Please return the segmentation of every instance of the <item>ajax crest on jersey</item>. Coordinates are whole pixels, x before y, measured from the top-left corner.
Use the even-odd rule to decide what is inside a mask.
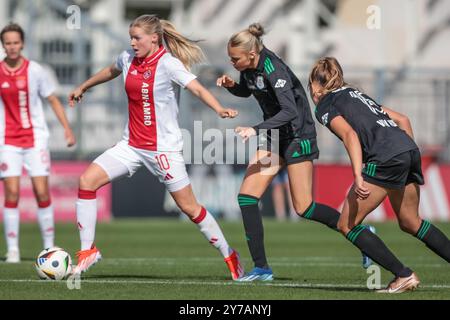
[[[17,77],[16,84],[17,88],[19,89],[23,89],[25,88],[27,83],[26,82],[26,78],[22,77],[18,78]]]
[[[53,247],[41,251],[37,258],[35,262],[36,271],[41,279],[56,280],[60,280],[64,279],[71,274],[72,268],[72,261],[70,255],[65,251],[61,248],[57,247]]]
[[[152,71],[149,70],[145,71],[143,75],[144,79],[146,79],[146,80],[150,78],[151,76],[151,72]]]

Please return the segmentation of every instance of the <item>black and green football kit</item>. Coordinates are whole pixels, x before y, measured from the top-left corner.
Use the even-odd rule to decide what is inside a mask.
[[[315,125],[308,100],[303,86],[288,66],[277,56],[265,47],[261,52],[257,68],[241,71],[240,80],[234,87],[228,89],[232,94],[241,97],[248,97],[252,95],[256,98],[264,115],[264,121],[253,127],[259,135],[259,143],[258,148],[276,153],[283,158],[287,166],[306,161],[311,161],[319,157],[319,151],[317,146]],[[239,194],[238,200],[241,211],[248,244],[256,268],[268,268],[264,247],[264,233],[261,214],[258,205],[259,199],[251,195]],[[304,212],[298,212],[299,215],[307,219],[319,222],[337,231],[337,224],[340,214],[335,209],[323,204],[312,202]]]
[[[364,180],[370,183],[389,189],[401,189],[412,182],[423,186],[424,180],[421,168],[421,157],[418,147],[414,141],[405,131],[401,130],[382,108],[379,104],[365,94],[353,88],[343,87],[325,95],[318,104],[315,113],[317,120],[331,130],[331,121],[338,116],[342,116],[359,136],[365,166],[362,173]],[[366,232],[363,226],[359,225],[354,227],[346,237],[365,252],[375,261],[398,276],[406,276],[411,272],[403,267],[395,257],[383,248],[384,244]],[[426,244],[429,248],[448,262],[450,262],[450,241],[442,232],[428,221],[422,220],[422,224],[414,236]]]
[[[401,130],[382,108],[379,104],[365,94],[353,88],[344,87],[328,93],[323,97],[317,106],[315,113],[317,120],[332,131],[330,124],[335,117],[342,116],[358,135],[360,142],[365,165],[362,174],[366,181],[390,189],[400,189],[410,183],[425,184],[421,168],[421,159],[418,147],[414,141],[405,131]]]
[[[256,98],[264,116],[264,121],[252,127],[261,135],[258,148],[272,151],[280,155],[285,161],[287,165],[304,161],[317,159],[319,155],[316,139],[316,130],[309,103],[304,88],[298,79],[288,66],[275,54],[266,48],[261,51],[257,69],[248,69],[241,72],[239,81],[233,88],[226,88],[234,95],[240,97],[248,97],[252,95]]]

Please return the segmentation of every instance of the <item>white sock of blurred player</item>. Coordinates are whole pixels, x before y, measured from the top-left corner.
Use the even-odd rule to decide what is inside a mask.
[[[218,224],[212,214],[207,211],[203,206],[198,217],[192,220],[199,228],[205,237],[213,246],[219,250],[224,258],[228,258],[233,251],[229,246]]]
[[[11,202],[5,201],[4,212],[4,227],[5,235],[7,246],[7,251],[10,252],[15,251],[19,252],[19,226],[20,218],[18,206],[18,202]]]
[[[42,202],[38,202],[38,220],[41,232],[41,235],[43,240],[43,244],[44,248],[50,248],[54,246],[54,216],[53,207],[50,200]]]
[[[78,200],[77,201],[76,206],[77,222],[80,234],[81,246],[81,250],[86,250],[90,249],[94,241],[95,237],[95,231],[97,215],[97,207],[96,192],[94,191],[79,190]]]

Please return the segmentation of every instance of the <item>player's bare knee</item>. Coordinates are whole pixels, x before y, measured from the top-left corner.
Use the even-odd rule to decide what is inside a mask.
[[[297,214],[298,215],[302,217],[303,215],[309,207],[311,205],[311,201],[307,203],[307,202],[300,201],[302,202],[295,201],[294,203],[293,201],[293,206]]]
[[[421,223],[420,218],[416,218],[418,219],[403,219],[398,221],[400,229],[404,232],[414,235],[415,235],[420,226]]]
[[[97,183],[95,180],[95,179],[90,178],[88,175],[84,174],[82,174],[79,179],[79,188],[82,190],[96,191],[98,188]]]
[[[339,232],[345,236],[351,231],[351,228],[349,228],[348,224],[344,221],[339,220],[337,224],[337,228]]]
[[[37,201],[40,202],[45,202],[49,200],[50,198],[49,193],[47,191],[44,191],[40,192],[36,192],[35,195]]]
[[[193,204],[181,203],[179,204],[178,205],[179,209],[191,218],[197,216],[201,209],[201,206],[198,204]]]
[[[19,200],[20,193],[19,189],[13,188],[6,188],[5,191],[5,200],[9,202],[18,202]]]

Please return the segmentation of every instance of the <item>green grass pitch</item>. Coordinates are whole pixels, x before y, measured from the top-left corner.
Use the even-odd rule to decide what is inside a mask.
[[[20,241],[22,263],[13,266],[0,261],[0,299],[185,299],[222,299],[226,300],[247,299],[294,300],[311,299],[450,299],[450,274],[449,264],[431,252],[419,241],[400,231],[395,223],[375,224],[379,235],[404,263],[417,272],[421,280],[421,285],[417,291],[396,295],[378,294],[367,289],[366,284],[369,275],[361,266],[360,253],[344,237],[323,226],[307,221],[279,223],[265,218],[265,236],[267,255],[274,272],[275,280],[270,283],[234,283],[230,278],[223,259],[215,249],[210,246],[192,223],[173,220],[142,219],[138,220],[120,220],[98,225],[96,243],[104,258],[83,276],[80,290],[68,290],[66,281],[49,281],[39,280],[34,269],[34,259],[42,248],[37,224],[21,224]],[[220,221],[228,241],[240,252],[247,270],[252,267],[249,253],[244,238],[242,223],[228,223]],[[79,247],[78,233],[75,224],[58,224],[56,230],[56,244],[64,248],[74,256]],[[383,286],[392,279],[390,273],[382,271],[381,277]],[[450,235],[450,224],[437,224],[445,234]],[[5,244],[3,240],[1,250],[5,251]]]

